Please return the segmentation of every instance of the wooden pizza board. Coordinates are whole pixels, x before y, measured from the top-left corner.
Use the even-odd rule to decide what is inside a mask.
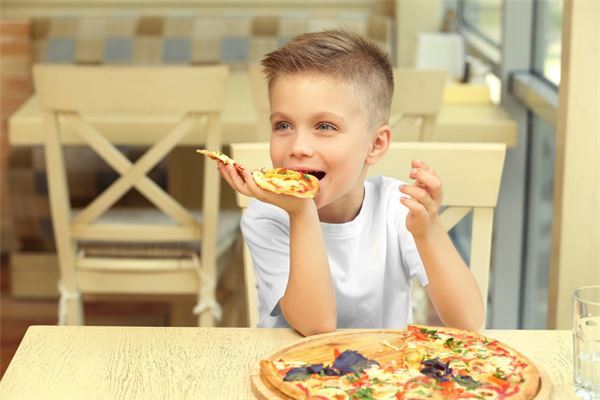
[[[358,351],[366,357],[375,360],[384,365],[394,360],[397,355],[395,350],[383,344],[385,340],[395,347],[400,344],[403,331],[381,330],[349,330],[307,337],[264,358],[270,360],[281,358],[292,361],[299,360],[309,364],[320,363],[331,364],[334,358],[334,348],[343,351],[349,349]],[[261,378],[258,362],[251,372],[251,380],[253,393],[259,400],[273,400],[290,399],[281,393],[266,381]],[[542,400],[549,399],[552,388],[551,381],[545,370],[537,367],[540,374],[540,383],[536,400]]]

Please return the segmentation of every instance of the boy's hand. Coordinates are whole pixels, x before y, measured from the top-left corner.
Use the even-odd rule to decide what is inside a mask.
[[[314,204],[313,199],[307,198],[300,198],[289,195],[281,194],[277,194],[260,188],[253,179],[251,171],[247,169],[241,170],[236,169],[233,165],[225,164],[221,161],[217,161],[218,169],[221,175],[233,189],[240,193],[249,197],[254,197],[261,201],[272,204],[283,209],[291,216],[299,213]]]
[[[410,210],[407,216],[406,223],[407,229],[416,237],[422,237],[427,235],[434,226],[441,223],[439,219],[438,212],[442,202],[443,196],[442,184],[440,178],[432,168],[421,161],[413,160],[411,164],[412,169],[410,174],[410,178],[415,180],[415,184],[408,184],[400,187],[400,192],[411,197],[401,197],[400,201]]]

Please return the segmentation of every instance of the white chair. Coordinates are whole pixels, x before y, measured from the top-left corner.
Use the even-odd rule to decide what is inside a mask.
[[[419,141],[432,141],[437,116],[442,108],[447,73],[442,70],[418,70],[410,68],[395,68],[394,73],[394,92],[390,112],[390,126],[393,132],[400,131],[400,140],[402,140],[401,134],[403,127],[407,127],[419,122]]]
[[[486,311],[487,306],[492,240],[493,215],[497,202],[506,148],[505,144],[441,143],[392,143],[388,152],[382,160],[370,168],[369,176],[386,175],[409,183],[410,162],[414,159],[423,160],[433,167],[442,179],[445,189],[443,205],[445,208],[440,214],[444,226],[448,231],[469,213],[473,214],[470,261],[469,267],[473,273],[480,288]],[[269,157],[268,143],[240,143],[231,145],[232,157],[248,168],[259,168],[271,165]],[[251,258],[247,248],[244,244],[244,265],[248,311],[250,326],[255,326],[258,321],[258,308],[256,288]],[[237,194],[238,205],[244,210],[250,200],[243,195]]]
[[[268,84],[264,73],[263,73],[261,65],[255,64],[249,65],[249,74],[251,86],[252,96],[257,118],[256,125],[257,129],[256,134],[256,142],[268,141],[271,133],[270,114],[270,107],[268,89]]]
[[[146,175],[166,155],[193,130],[205,126],[205,147],[217,149],[221,147],[221,115],[229,72],[226,66],[196,67],[98,67],[63,65],[36,65],[33,72],[36,91],[44,116],[46,162],[52,219],[60,269],[60,307],[59,322],[74,325],[84,324],[82,295],[115,294],[140,295],[198,295],[198,301],[195,311],[200,325],[212,326],[220,317],[221,309],[215,298],[217,258],[233,243],[239,220],[238,211],[219,221],[219,191],[220,179],[212,161],[205,159],[202,213],[188,211]],[[174,128],[148,150],[137,162],[132,163],[100,132],[85,120],[86,113],[137,113],[172,112],[182,116]],[[64,124],[70,124],[93,150],[121,175],[113,184],[82,210],[71,209],[63,153],[61,131]],[[119,209],[112,206],[132,187],[144,195],[157,209]]]

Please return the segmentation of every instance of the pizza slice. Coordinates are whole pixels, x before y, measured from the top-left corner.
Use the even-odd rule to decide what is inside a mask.
[[[318,177],[304,171],[300,171],[284,168],[280,168],[270,169],[265,168],[252,171],[253,178],[259,187],[278,194],[283,194],[301,198],[314,198],[320,187]],[[220,161],[226,164],[233,165],[240,173],[246,169],[236,161],[219,151],[212,151],[200,149],[196,151],[214,160]]]
[[[257,185],[266,190],[276,193],[289,195],[301,198],[313,198],[319,189],[319,180],[314,176],[310,174],[284,168],[276,168],[274,169],[262,169],[253,171],[253,178]]]
[[[238,162],[232,159],[223,153],[219,151],[211,151],[204,149],[197,149],[196,152],[204,155],[214,160],[224,162],[222,163],[232,165],[241,173],[244,169]]]

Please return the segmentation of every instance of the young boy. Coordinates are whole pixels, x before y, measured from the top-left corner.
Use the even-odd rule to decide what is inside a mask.
[[[476,281],[451,242],[437,214],[443,196],[440,179],[428,165],[421,161],[413,161],[410,176],[415,184],[405,184],[393,179],[382,177],[365,180],[368,167],[383,157],[390,143],[389,111],[393,92],[393,74],[389,58],[374,45],[356,34],[337,31],[303,34],[269,55],[262,62],[269,81],[272,133],[269,152],[274,166],[310,172],[320,179],[320,190],[313,200],[271,193],[258,187],[249,173],[239,173],[231,166],[219,163],[220,173],[233,189],[258,200],[251,203],[242,221],[242,231],[253,258],[259,295],[260,327],[290,327],[305,335],[327,332],[340,328],[400,328],[411,322],[410,281],[415,275],[423,285],[443,322],[457,328],[477,330],[483,325],[483,304]]]

